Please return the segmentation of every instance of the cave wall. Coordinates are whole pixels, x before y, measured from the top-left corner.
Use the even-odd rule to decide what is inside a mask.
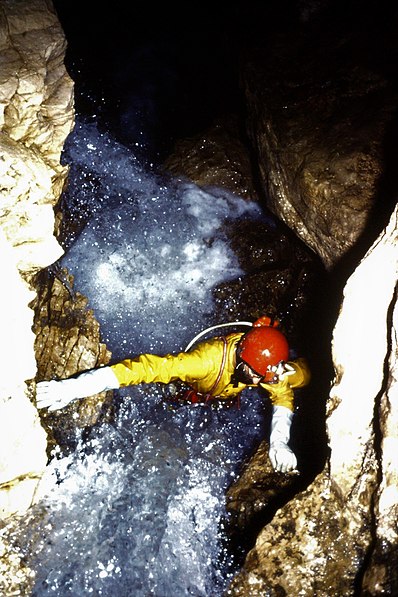
[[[355,265],[387,222],[396,202],[397,192],[395,153],[397,134],[397,100],[396,73],[398,12],[394,6],[376,7],[372,3],[363,2],[359,8],[353,1],[343,5],[326,1],[318,4],[318,13],[311,16],[304,12],[312,2],[304,1],[295,23],[270,33],[266,39],[259,34],[244,54],[241,71],[242,89],[245,96],[247,130],[258,167],[261,185],[268,198],[268,206],[310,247],[320,256],[326,268],[331,271],[342,262],[350,260]]]
[[[386,171],[384,142],[393,117],[394,94],[384,94],[388,84],[375,75],[365,77],[363,69],[355,70],[353,80],[346,73],[339,79],[345,94],[336,94],[334,107],[326,83],[313,85],[313,76],[302,87],[295,71],[293,79],[284,78],[285,89],[271,87],[281,62],[275,62],[275,72],[262,70],[264,62],[254,55],[246,63],[243,81],[246,95],[248,133],[258,161],[260,178],[274,210],[320,257],[330,270],[354,247],[365,230],[378,196],[391,218],[373,242],[367,244],[345,286],[331,344],[335,372],[327,402],[327,428],[330,456],[325,468],[308,487],[277,512],[271,522],[259,530],[257,541],[231,586],[228,595],[256,596],[289,594],[349,596],[357,589],[366,595],[391,594],[397,587],[397,413],[397,311],[396,302],[397,260],[397,212],[391,209],[393,194],[383,196],[380,184]],[[37,298],[33,281],[37,272],[58,259],[62,251],[54,237],[54,210],[67,176],[67,168],[59,164],[63,144],[73,125],[73,84],[64,68],[65,39],[51,4],[43,0],[1,1],[0,8],[1,191],[0,240],[3,293],[0,325],[3,332],[1,394],[0,508],[2,517],[25,510],[32,501],[35,487],[46,463],[46,435],[35,412],[33,379],[36,373],[32,303]],[[279,43],[274,56],[284,56]],[[331,117],[329,130],[325,125],[325,114]],[[350,111],[350,98],[359,111]],[[321,93],[324,101],[317,101],[316,91]],[[217,175],[212,175],[211,184],[217,184]],[[337,109],[344,98],[344,111]],[[282,100],[271,106],[274,97]]]
[[[324,469],[304,491],[300,492],[276,513],[271,522],[263,527],[240,572],[231,583],[228,595],[259,597],[265,595],[307,595],[349,597],[353,595],[395,595],[398,587],[397,533],[398,495],[398,415],[397,288],[398,266],[398,209],[396,207],[387,226],[369,250],[347,282],[339,316],[334,329],[332,348],[336,374],[328,397],[326,421],[330,455]]]
[[[0,200],[0,235],[2,295],[0,317],[0,327],[2,331],[0,397],[0,517],[23,512],[31,504],[36,487],[47,462],[47,437],[34,406],[32,380],[36,374],[34,344],[32,303],[35,299],[34,278],[36,273],[59,258],[63,251],[54,236],[54,207],[60,196],[69,170],[60,163],[63,144],[73,125],[73,83],[66,71],[64,64],[66,45],[65,37],[51,3],[44,0],[22,0],[18,2],[2,0],[0,4],[0,173],[1,177]]]
[[[335,320],[329,344],[334,365],[330,389],[324,396],[329,454],[324,469],[309,486],[277,511],[271,522],[263,527],[241,570],[232,583],[228,595],[299,595],[337,596],[397,594],[398,432],[397,292],[398,256],[397,184],[395,163],[397,98],[396,89],[396,7],[376,13],[367,3],[351,12],[350,23],[344,8],[334,23],[331,19],[311,32],[311,23],[277,35],[264,47],[250,48],[242,68],[242,85],[247,104],[247,129],[258,164],[260,178],[271,208],[321,258],[330,275],[331,286],[322,294],[332,293],[334,300],[313,304],[323,318]]]

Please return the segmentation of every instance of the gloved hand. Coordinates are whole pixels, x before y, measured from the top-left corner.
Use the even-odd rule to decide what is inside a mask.
[[[275,470],[281,472],[287,472],[296,470],[297,464],[297,460],[295,455],[288,445],[291,424],[293,417],[293,412],[283,406],[273,406],[273,414],[271,424],[270,444],[269,455],[272,464]]]
[[[116,389],[120,387],[118,380],[110,367],[100,367],[100,368],[85,372],[74,378],[70,378],[65,380],[55,380],[38,382],[36,385],[36,400],[37,408],[48,408],[48,411],[54,411],[65,407],[74,400],[90,396],[105,391],[112,389]]]
[[[297,374],[295,368],[291,365],[281,360],[277,365],[268,366],[267,370],[271,371],[275,375],[271,383],[277,383],[286,379],[290,376]]]

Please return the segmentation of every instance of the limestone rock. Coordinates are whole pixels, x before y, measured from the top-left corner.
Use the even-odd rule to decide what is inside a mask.
[[[0,132],[0,150],[2,158],[0,165],[0,174],[2,181],[2,188],[0,192],[0,227],[8,240],[13,246],[19,270],[25,274],[32,274],[59,258],[62,254],[62,250],[54,236],[54,217],[53,204],[57,201],[53,184],[54,170],[46,165],[41,156]]]
[[[381,21],[361,9],[354,14],[356,26],[335,37],[332,22],[307,38],[295,28],[293,38],[277,33],[264,49],[248,52],[241,72],[247,103],[248,134],[251,138],[264,191],[269,196],[271,208],[320,256],[327,269],[346,273],[344,295],[333,334],[334,381],[325,407],[329,454],[325,467],[305,489],[274,513],[273,509],[226,594],[256,597],[290,595],[338,596],[398,594],[397,482],[398,456],[397,322],[398,232],[394,154],[396,139],[396,86],[390,72],[397,73],[382,50],[388,48],[396,55],[395,27],[383,17],[385,36],[381,45],[381,29],[372,37],[373,23],[381,28]],[[245,471],[249,502],[244,504],[240,524],[251,525],[245,518],[255,493],[249,493],[256,469]],[[243,480],[229,489],[229,496],[241,491]],[[356,51],[346,51],[350,44]],[[366,26],[361,30],[362,17]]]
[[[22,554],[17,554],[13,548],[11,548],[0,540],[0,589],[4,596],[19,596],[24,597],[32,594],[35,573],[27,567]]]
[[[398,499],[397,470],[398,364],[397,339],[398,212],[396,208],[387,227],[370,249],[347,283],[340,315],[334,332],[333,349],[336,376],[330,394],[327,424],[330,449],[329,464],[308,488],[283,507],[260,533],[241,570],[231,584],[227,595],[309,595],[349,597],[354,594],[359,578],[363,577],[363,590],[366,595],[395,594],[397,589],[397,533],[396,520]]]
[[[311,34],[297,32],[293,41],[292,37],[276,39],[269,59],[270,47],[248,53],[242,75],[247,105],[248,132],[256,155],[262,185],[268,197],[268,205],[307,245],[317,252],[328,269],[333,268],[368,232],[368,227],[374,227],[384,209],[390,215],[393,203],[386,187],[388,172],[384,171],[388,132],[393,124],[397,97],[394,83],[385,73],[384,65],[370,68],[357,55],[354,60],[341,59],[342,48],[350,42],[343,34],[327,34],[328,27],[325,23],[323,40],[315,38],[311,45]],[[322,46],[322,52],[313,52],[317,44]],[[373,238],[364,245],[364,251],[371,244]],[[295,56],[300,56],[299,65]]]
[[[111,354],[101,342],[99,325],[92,312],[87,306],[88,299],[73,289],[73,278],[66,269],[53,266],[40,274],[37,282],[38,296],[34,304],[35,314],[33,329],[36,335],[35,344],[35,351],[37,363],[37,380],[63,379],[83,371],[109,363]],[[84,400],[75,402],[63,411],[62,421],[57,420],[57,416],[46,411],[41,412],[42,419],[49,433],[49,450],[55,442],[53,435],[59,433],[58,426],[66,431],[77,426],[82,427],[94,424],[100,415],[103,404],[107,397],[107,392]]]
[[[185,177],[195,182],[198,186],[207,187],[217,186],[224,187],[242,197],[253,200],[258,200],[258,194],[254,187],[251,170],[251,166],[247,148],[241,139],[237,119],[231,116],[225,116],[202,134],[191,138],[178,141],[172,153],[164,163],[164,169],[176,176]]]
[[[224,320],[227,303],[230,320],[255,319],[263,314],[265,304],[267,311],[283,319],[284,331],[288,333],[293,344],[297,341],[308,304],[313,295],[313,286],[319,278],[323,267],[317,255],[272,216],[268,222],[266,207],[264,210],[265,220],[256,222],[228,222],[226,232],[231,246],[245,274],[233,281],[222,283],[214,289],[215,314],[220,321]],[[237,120],[229,115],[217,121],[200,135],[179,141],[162,167],[177,177],[186,178],[205,188],[224,188],[249,201],[261,201],[253,178],[249,152],[240,134]]]
[[[27,287],[21,278],[15,262],[15,253],[0,231],[0,268],[2,281],[7,281],[2,293],[0,315],[0,327],[3,339],[0,350],[1,372],[0,389],[0,517],[2,518],[12,513],[21,513],[29,506],[38,480],[46,465],[46,435],[42,427],[36,410],[28,397],[25,381],[35,376],[35,363],[33,347],[34,335],[32,331],[33,311],[27,307],[35,295]]]
[[[18,254],[18,266],[22,272],[31,274],[59,258],[63,252],[53,236],[54,228],[53,207],[58,200],[64,184],[68,169],[59,163],[64,142],[73,127],[73,83],[66,71],[63,60],[66,48],[66,42],[56,14],[51,4],[43,0],[18,2],[4,1],[0,7],[0,172],[2,182],[0,201],[0,225],[9,241],[15,246]]]
[[[60,164],[61,151],[66,137],[73,127],[73,84],[66,71],[63,61],[66,47],[65,38],[51,3],[45,0],[4,0],[0,6],[0,174],[1,178],[0,201],[0,236],[2,295],[0,312],[2,337],[1,356],[2,370],[0,398],[1,443],[0,460],[0,517],[6,517],[13,513],[22,513],[31,504],[37,483],[47,463],[46,446],[46,435],[33,404],[33,391],[29,381],[36,375],[36,363],[34,350],[33,315],[31,304],[35,297],[32,281],[34,274],[59,258],[63,251],[54,237],[54,219],[53,206],[58,201],[68,169]]]
[[[330,472],[344,499],[352,501],[351,493],[359,481],[359,474],[365,480],[368,471],[364,465],[368,459],[373,459],[378,478],[375,492],[369,479],[365,484],[363,497],[355,504],[357,511],[368,504],[376,543],[369,546],[371,560],[366,572],[364,584],[368,595],[393,594],[398,588],[397,560],[398,530],[396,524],[398,509],[398,362],[397,335],[398,331],[397,294],[398,266],[398,207],[396,207],[386,228],[368,252],[346,285],[341,312],[334,332],[333,349],[336,377],[331,393],[332,404],[336,407],[331,411],[327,423],[331,449]]]
[[[316,595],[320,597],[340,596],[348,597],[354,594],[354,579],[357,568],[358,557],[363,554],[363,550],[359,547],[359,543],[365,544],[371,540],[369,529],[365,525],[359,528],[363,535],[350,539],[349,530],[351,513],[335,491],[326,474],[321,474],[308,490],[299,495],[276,514],[272,521],[258,536],[255,547],[249,552],[242,570],[233,581],[228,590],[228,595],[244,597],[248,595],[255,597],[287,595]]]
[[[286,474],[275,472],[269,459],[269,444],[267,440],[263,440],[249,460],[243,467],[237,479],[228,490],[226,496],[226,508],[228,516],[227,522],[228,534],[241,549],[243,545],[247,548],[254,539],[259,529],[272,518],[272,506],[277,503],[281,504],[283,500],[287,501],[289,495],[294,492],[297,478],[296,473]]]
[[[0,383],[0,518],[5,519],[13,515],[23,514],[31,505],[39,482],[47,463],[46,449],[47,445],[47,436],[42,426],[36,409],[30,399],[25,381],[33,377],[36,372],[34,352],[34,335],[32,331],[33,312],[28,306],[34,297],[34,293],[23,280],[17,267],[15,251],[0,230],[0,273],[3,284],[0,314],[0,328],[2,332],[2,341],[0,347],[1,376]],[[19,594],[14,592],[16,587],[22,590],[31,584],[31,574],[16,553],[9,553],[6,543],[0,541],[1,569],[0,589],[4,595]]]
[[[8,136],[41,155],[49,166],[53,168],[60,176],[64,177],[67,169],[59,164],[65,139],[71,130],[73,123],[73,83],[65,69],[64,60],[66,48],[66,40],[51,2],[44,0],[26,0],[16,3],[11,0],[3,0],[0,9],[1,28],[0,41],[0,127]]]

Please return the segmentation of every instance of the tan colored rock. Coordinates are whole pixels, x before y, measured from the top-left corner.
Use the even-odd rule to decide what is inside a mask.
[[[61,151],[66,138],[73,126],[73,85],[63,63],[66,46],[65,38],[52,5],[48,0],[3,0],[0,5],[0,175],[1,179],[0,200],[0,237],[2,293],[0,314],[2,374],[0,384],[1,449],[0,454],[0,517],[6,517],[13,513],[22,513],[31,504],[37,483],[47,463],[47,437],[32,401],[32,392],[26,383],[37,375],[34,345],[32,302],[36,294],[31,284],[33,275],[59,258],[63,251],[54,237],[54,219],[53,206],[57,203],[67,175],[67,168],[60,164]]]
[[[332,476],[343,496],[350,500],[351,493],[359,481],[359,475],[365,474],[364,463],[367,458],[373,458],[378,481],[376,491],[371,491],[371,485],[365,486],[363,497],[355,506],[359,510],[374,502],[371,513],[374,518],[374,532],[375,541],[370,551],[371,560],[367,568],[363,584],[368,595],[394,594],[398,586],[398,561],[397,557],[398,535],[397,521],[398,509],[398,325],[397,285],[398,275],[398,207],[396,207],[388,225],[367,254],[346,285],[341,313],[334,332],[333,348],[335,364],[338,374],[330,396],[339,400],[339,405],[331,414],[328,420],[328,431],[332,450],[330,463]],[[347,326],[351,333],[347,335]]]
[[[338,407],[331,412],[327,422],[331,451],[330,463],[332,476],[344,497],[348,497],[357,481],[366,452],[372,449],[372,441],[382,421],[386,432],[394,430],[393,422],[398,412],[389,412],[394,403],[395,386],[389,382],[384,367],[385,360],[390,359],[390,374],[396,375],[397,353],[391,352],[392,322],[388,313],[395,301],[394,297],[398,276],[398,229],[397,210],[395,210],[388,227],[369,251],[345,286],[342,307],[333,335],[333,357],[337,374],[330,396],[333,403],[338,402]],[[389,405],[389,398],[384,393],[382,405],[379,396],[386,384],[391,385],[393,402]],[[397,440],[396,430],[392,436],[383,438],[387,448],[393,439]],[[375,408],[380,420],[374,422]],[[392,458],[386,454],[387,461]]]
[[[66,71],[64,61],[66,42],[63,32],[51,2],[44,0],[24,0],[18,3],[8,0],[3,0],[0,9],[1,28],[0,41],[0,122],[1,130],[26,147],[41,154],[48,164],[64,177],[67,169],[60,165],[60,158],[65,139],[70,132],[73,124],[73,83]]]
[[[74,120],[73,107],[73,83],[66,71],[63,60],[66,48],[66,42],[56,14],[51,3],[44,0],[27,1],[16,3],[4,0],[0,7],[0,174],[2,182],[0,197],[0,225],[9,241],[15,246],[18,253],[18,265],[22,272],[31,274],[48,265],[59,258],[63,252],[54,237],[54,220],[53,207],[58,200],[63,188],[68,169],[60,164],[60,157],[66,137],[71,132]]]
[[[47,443],[47,437],[41,425],[36,409],[26,396],[24,392],[17,397],[13,396],[13,399],[2,405],[1,409],[2,415],[0,426],[1,433],[0,448],[2,454],[7,454],[7,459],[1,461],[0,478],[0,519],[8,518],[12,514],[24,514],[32,504],[34,495],[47,463],[46,451]],[[29,451],[25,450],[27,443],[30,447]]]
[[[27,306],[34,296],[33,292],[29,290],[21,278],[15,262],[15,253],[0,231],[0,248],[1,258],[0,263],[1,279],[6,282],[1,296],[0,325],[3,339],[0,346],[1,375],[0,380],[0,518],[16,512],[21,513],[29,506],[38,480],[47,463],[46,450],[47,440],[45,431],[42,427],[36,410],[27,395],[25,380],[34,377],[36,371],[33,347],[34,335],[32,331],[33,311]]]
[[[35,574],[25,565],[23,554],[17,554],[14,549],[9,546],[0,539],[0,594],[6,597],[26,597],[32,594]]]
[[[99,323],[95,318],[92,310],[87,307],[88,299],[74,290],[72,277],[67,270],[53,267],[49,269],[38,281],[38,296],[35,302],[35,318],[33,329],[36,335],[35,344],[35,351],[37,363],[37,380],[64,379],[77,373],[108,364],[112,355],[101,341]],[[113,394],[105,392],[73,403],[63,411],[63,419],[55,424],[71,427],[82,427],[94,424],[100,416],[104,401]],[[53,415],[42,410],[41,415],[45,425],[51,430],[53,426]]]
[[[242,571],[236,576],[226,594],[232,596],[247,597],[262,597],[266,595],[295,595],[329,597],[348,597],[353,595],[354,576],[357,570],[359,548],[356,541],[349,537],[347,533],[352,513],[334,490],[327,474],[321,474],[308,490],[299,495],[276,514],[271,523],[264,528],[257,538],[256,545],[249,553]],[[371,541],[370,535],[364,526],[362,541]]]
[[[240,138],[238,123],[236,119],[231,116],[219,120],[202,134],[188,139],[184,139],[177,142],[172,154],[164,163],[164,168],[175,176],[188,178],[201,187],[218,187],[225,188],[241,197],[257,201],[258,197],[253,183],[251,165],[247,149]]]
[[[228,516],[226,523],[228,530],[228,535],[234,543],[247,550],[252,544],[258,531],[271,517],[270,512],[278,499],[280,503],[287,500],[293,491],[299,476],[294,473],[285,474],[274,471],[269,458],[269,444],[267,440],[263,440],[249,460],[245,463],[236,480],[228,489],[226,495],[226,508]]]
[[[241,571],[232,582],[227,594],[231,596],[306,595],[350,597],[355,593],[358,576],[365,572],[363,586],[369,595],[395,594],[397,587],[397,532],[396,519],[398,504],[397,466],[398,366],[397,336],[398,212],[396,208],[387,227],[375,242],[348,281],[344,291],[344,299],[333,336],[333,349],[336,378],[331,390],[327,426],[331,451],[328,465],[309,487],[280,509],[270,523],[263,528]]]
[[[12,140],[4,134],[0,132],[0,154],[2,158],[0,164],[0,174],[2,182],[2,187],[0,191],[0,227],[8,240],[13,246],[19,270],[25,274],[33,274],[61,256],[63,251],[54,236],[54,213],[53,206],[57,199],[53,186],[53,179],[56,174],[52,168],[48,167],[39,154]]]
[[[366,231],[370,221],[377,224],[377,203],[382,201],[386,204],[389,198],[379,196],[385,160],[385,141],[395,110],[397,99],[396,92],[383,73],[373,72],[347,61],[342,65],[332,53],[318,56],[303,42],[304,50],[298,41],[284,44],[282,40],[274,46],[274,58],[271,62],[262,52],[251,55],[242,71],[248,112],[248,132],[256,155],[262,185],[268,198],[267,205],[312,249],[320,256],[326,268],[331,269],[359,242]],[[301,55],[301,66],[297,70],[295,56]]]

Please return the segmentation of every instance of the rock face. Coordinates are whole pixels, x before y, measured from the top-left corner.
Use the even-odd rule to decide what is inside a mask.
[[[87,307],[88,299],[74,290],[73,278],[66,270],[55,265],[43,271],[38,277],[37,282],[38,293],[34,305],[35,315],[33,329],[35,336],[34,346],[37,363],[37,380],[61,379],[69,377],[79,372],[100,366],[109,362],[111,354],[100,340],[100,327],[91,310]],[[62,422],[56,414],[45,410],[41,411],[41,418],[48,435],[48,453],[55,445],[62,446],[65,438],[78,428],[92,425],[107,414],[107,399],[113,393],[102,393],[81,401],[76,401],[63,410]]]
[[[221,120],[215,123],[204,135],[182,140],[177,143],[172,154],[164,163],[164,169],[176,176],[182,176],[195,181],[199,186],[208,187],[214,185],[227,188],[231,192],[236,192],[239,196],[253,200],[258,200],[258,194],[253,183],[250,160],[246,146],[239,136],[239,128],[237,119],[232,116],[226,116]]]
[[[359,26],[355,38],[330,36],[327,29],[316,39],[298,35],[294,46],[277,35],[265,50],[251,50],[242,62],[242,79],[247,107],[247,131],[254,151],[261,187],[258,195],[268,195],[271,209],[320,257],[327,270],[332,271],[358,248],[357,257],[339,277],[344,280],[344,296],[338,294],[343,284],[332,288],[339,304],[331,339],[334,373],[323,392],[314,384],[311,389],[326,408],[315,411],[317,416],[326,415],[327,455],[312,480],[277,479],[269,465],[265,440],[227,495],[232,531],[241,535],[250,532],[251,548],[226,594],[254,597],[268,595],[336,596],[397,594],[398,435],[397,334],[398,220],[394,180],[390,170],[396,91],[388,75],[392,67],[364,43],[374,29],[370,18],[363,37]],[[0,240],[3,292],[0,327],[3,331],[0,406],[0,511],[2,518],[28,509],[46,461],[47,437],[34,407],[34,376],[61,375],[106,362],[110,355],[99,342],[98,326],[90,319],[85,333],[79,317],[85,310],[84,297],[74,296],[66,273],[63,281],[56,275],[37,293],[38,272],[58,259],[62,252],[53,235],[55,207],[68,172],[59,162],[63,143],[73,124],[73,85],[64,68],[65,39],[51,4],[45,0],[3,0],[0,6],[0,151]],[[169,169],[204,185],[222,185],[247,197],[256,195],[240,141],[232,142],[233,132],[228,126],[228,143],[224,147],[219,125],[212,132],[213,145],[206,143],[206,135],[182,143],[178,154],[168,161]],[[347,47],[360,43],[351,62],[339,60]],[[46,368],[46,351],[66,357]],[[297,70],[291,55],[301,54],[301,71]],[[308,2],[315,12],[328,2]],[[77,355],[71,341],[81,331]],[[390,49],[392,26],[382,46]],[[315,40],[321,50],[318,60],[313,51]],[[306,412],[314,417],[314,399]],[[48,303],[56,307],[46,316]],[[66,326],[63,314],[71,315]],[[324,327],[314,331],[326,335]],[[12,561],[13,571],[20,563]]]
[[[396,521],[398,506],[398,433],[397,418],[398,389],[397,312],[396,287],[398,275],[398,212],[396,208],[387,227],[370,249],[346,284],[341,312],[333,334],[333,351],[336,374],[329,398],[327,424],[330,452],[328,464],[309,487],[287,503],[261,531],[240,572],[231,584],[228,594],[241,596],[288,595],[350,596],[358,593],[364,595],[397,594],[397,532]],[[246,511],[254,497],[247,495]]]
[[[33,312],[30,306],[35,297],[32,281],[34,274],[60,257],[62,250],[54,236],[54,204],[58,201],[68,170],[59,163],[64,140],[73,127],[73,84],[64,67],[65,39],[57,17],[50,3],[43,0],[29,0],[18,2],[4,0],[0,6],[0,173],[1,177],[0,202],[0,232],[1,258],[0,265],[3,290],[0,327],[2,331],[0,412],[1,430],[0,473],[0,516],[5,517],[14,512],[24,512],[31,502],[37,482],[47,462],[46,450],[47,438],[29,394],[26,382],[36,376],[36,363],[34,349]]]
[[[362,579],[362,590],[365,595],[394,594],[398,586],[398,565],[397,552],[398,532],[396,524],[398,509],[398,355],[397,341],[398,321],[397,291],[398,269],[398,208],[396,207],[388,225],[373,245],[346,284],[341,312],[334,331],[333,352],[336,375],[330,395],[330,412],[327,421],[330,449],[330,476],[344,500],[357,515],[362,515],[371,534],[365,547],[366,553],[371,559]],[[355,539],[355,530],[350,523],[353,533]]]
[[[395,180],[391,172],[391,152],[396,129],[395,120],[396,90],[386,47],[395,56],[398,49],[392,44],[390,26],[384,23],[385,45],[379,43],[379,19],[355,13],[362,26],[354,27],[349,38],[347,31],[331,32],[333,24],[305,40],[298,34],[295,43],[287,43],[282,35],[266,48],[272,59],[265,59],[265,51],[249,51],[243,72],[244,88],[248,105],[248,131],[257,155],[260,176],[272,208],[319,256],[338,281],[332,291],[336,294],[344,287],[333,332],[332,347],[334,375],[330,392],[325,396],[327,441],[330,452],[322,472],[306,488],[284,504],[273,517],[272,508],[267,511],[269,491],[264,490],[262,503],[258,496],[258,459],[267,467],[266,457],[259,452],[242,477],[246,478],[243,503],[241,480],[229,489],[228,504],[236,530],[243,534],[245,529],[252,531],[253,512],[260,507],[264,512],[258,523],[262,528],[239,573],[231,584],[228,595],[303,595],[336,596],[396,594],[398,589],[396,520],[398,505],[397,478],[398,457],[397,434],[397,320],[398,230]],[[359,49],[344,60],[344,49],[357,43]],[[319,43],[322,53],[312,52]],[[300,63],[293,59],[300,54]]]
[[[318,254],[328,269],[334,268],[364,237],[363,252],[371,243],[367,234],[370,229],[374,230],[381,212],[390,214],[396,199],[393,190],[396,186],[391,177],[392,144],[394,144],[397,95],[393,62],[396,51],[391,24],[397,20],[396,13],[377,14],[364,3],[363,9],[350,16],[349,5],[334,17],[328,12],[314,24],[299,25],[283,34],[271,36],[266,47],[248,50],[242,71],[243,86],[247,105],[247,129],[255,152],[262,185],[269,199],[267,204],[309,246]]]

